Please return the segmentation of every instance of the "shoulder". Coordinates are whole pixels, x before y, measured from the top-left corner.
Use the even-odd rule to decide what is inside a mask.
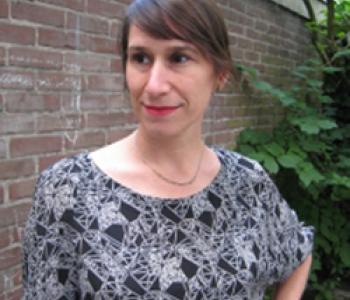
[[[44,190],[48,193],[48,189],[56,189],[61,186],[69,184],[77,184],[83,178],[87,178],[86,174],[90,174],[91,164],[89,157],[89,153],[86,151],[60,160],[49,167],[40,173],[37,182],[36,190]]]
[[[253,178],[264,177],[268,174],[266,172],[260,164],[260,163],[237,152],[222,148],[214,147],[214,150],[217,154],[220,160],[225,166],[227,170],[235,175],[239,174]]]

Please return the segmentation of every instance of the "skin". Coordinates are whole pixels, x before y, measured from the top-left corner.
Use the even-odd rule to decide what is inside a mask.
[[[295,269],[295,270],[285,281],[280,283],[277,288],[275,295],[274,300],[297,300],[301,299],[308,278],[311,265],[312,261],[312,257],[310,254],[299,267]]]
[[[220,73],[215,72],[213,64],[191,43],[178,40],[164,40],[156,39],[141,30],[137,26],[132,25],[129,32],[128,59],[126,65],[126,80],[134,113],[139,123],[138,129],[127,138],[95,152],[91,155],[98,166],[113,178],[136,191],[145,194],[159,197],[174,198],[192,195],[207,186],[217,174],[220,168],[220,163],[215,153],[204,145],[202,138],[202,127],[204,115],[214,91],[223,86],[224,79],[224,72]],[[198,175],[194,183],[188,186],[180,187],[169,184],[158,178],[143,161],[143,158],[151,166],[165,176],[181,182],[188,180],[195,174],[202,151],[203,158]],[[156,110],[171,110],[165,114]]]
[[[204,115],[214,91],[223,87],[227,77],[226,72],[216,73],[213,64],[194,46],[190,43],[178,40],[164,40],[156,39],[144,32],[136,26],[132,24],[129,35],[128,56],[126,67],[126,79],[133,109],[139,123],[138,129],[128,137],[92,153],[92,158],[97,166],[108,175],[120,183],[139,193],[156,197],[167,198],[187,197],[201,190],[211,182],[220,169],[220,163],[215,153],[204,145],[202,138],[202,127]],[[276,293],[275,300],[298,300],[303,292],[312,260],[310,255],[291,275],[287,280],[279,285]],[[200,165],[198,176],[192,185],[180,187],[169,184],[157,177],[144,162],[145,160],[160,173],[174,180],[185,181],[193,176],[198,164],[198,158],[203,150],[203,161]]]
[[[201,139],[203,117],[215,89],[220,85],[220,81],[214,70],[213,65],[201,54],[197,48],[190,43],[178,40],[163,40],[155,39],[133,25],[130,30],[126,76],[131,99],[135,114],[139,121],[141,134],[159,138],[174,139],[181,138],[190,141],[194,136],[197,140]],[[148,112],[148,107],[177,108],[173,113],[162,117],[152,115]]]

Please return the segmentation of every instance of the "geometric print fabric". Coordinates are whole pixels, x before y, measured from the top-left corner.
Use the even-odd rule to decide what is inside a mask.
[[[221,163],[221,169],[210,185],[190,197],[175,199],[165,199],[139,194],[111,179],[94,164],[87,152],[62,160],[42,173],[37,183],[32,209],[29,216],[23,240],[24,262],[24,299],[72,299],[179,300],[183,299],[204,300],[261,300],[266,287],[287,277],[312,251],[313,237],[313,228],[303,225],[278,192],[274,184],[259,164],[236,153],[219,148],[214,148]]]

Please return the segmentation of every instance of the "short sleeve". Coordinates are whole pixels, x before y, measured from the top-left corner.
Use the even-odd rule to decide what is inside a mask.
[[[23,238],[23,278],[24,300],[34,300],[77,299],[78,293],[77,284],[77,261],[73,244],[70,239],[65,226],[57,218],[55,211],[60,200],[63,195],[55,190],[55,186],[51,181],[50,176],[41,176],[37,182],[34,194],[32,207],[30,212],[28,218]]]
[[[291,209],[286,201],[281,195],[277,188],[266,172],[262,171],[263,175],[261,185],[262,187],[260,195],[267,208],[267,245],[268,251],[267,262],[270,273],[269,279],[271,284],[277,282],[283,281],[311,254],[313,249],[314,229],[312,226],[306,226],[303,222],[299,221],[298,217],[295,211]]]

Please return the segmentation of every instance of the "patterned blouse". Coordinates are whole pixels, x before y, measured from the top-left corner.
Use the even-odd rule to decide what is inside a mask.
[[[23,244],[24,258],[24,299],[39,300],[89,299],[162,300],[262,300],[266,287],[287,277],[312,251],[313,237],[313,228],[304,226],[282,198],[271,180],[259,164],[236,153],[221,149],[214,149],[221,162],[221,169],[210,185],[192,196],[176,199],[166,199],[142,195],[115,181],[100,170],[94,163],[87,152],[62,160],[42,173],[37,183],[32,209],[26,227]]]

